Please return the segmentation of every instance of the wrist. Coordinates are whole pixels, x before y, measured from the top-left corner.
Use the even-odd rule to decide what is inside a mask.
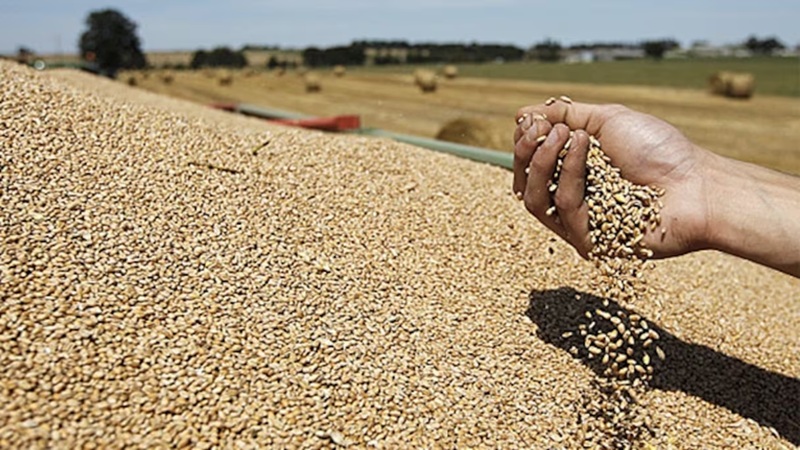
[[[705,217],[698,242],[698,249],[703,249],[723,251],[729,246],[728,242],[731,238],[731,232],[727,226],[730,219],[730,211],[721,200],[729,197],[732,193],[732,185],[731,178],[735,170],[731,160],[705,150],[706,161],[700,172],[703,191],[701,195],[705,202]]]
[[[796,237],[800,231],[800,179],[745,162],[710,154],[710,162],[704,170],[704,194],[707,204],[707,216],[703,241],[705,248],[716,250],[747,259],[797,276],[800,268],[800,244]]]

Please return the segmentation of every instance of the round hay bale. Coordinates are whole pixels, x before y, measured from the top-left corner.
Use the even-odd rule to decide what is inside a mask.
[[[171,84],[174,80],[174,76],[175,75],[170,72],[166,72],[162,73],[160,78],[164,84]]]
[[[340,77],[344,76],[346,72],[346,70],[345,66],[341,65],[337,65],[333,67],[333,72],[335,76]]]
[[[453,79],[457,78],[459,71],[458,73],[458,68],[454,65],[447,65],[443,68],[442,72],[443,76],[448,79]]]
[[[218,82],[220,86],[228,86],[232,85],[233,79],[233,74],[230,72],[222,72],[218,78]]]
[[[709,78],[709,87],[712,94],[733,98],[740,98],[745,99],[749,98],[753,95],[755,87],[755,79],[753,75],[749,73],[741,73],[721,71],[714,74]]]
[[[132,75],[128,76],[126,81],[129,86],[137,86],[138,82],[136,77]]]
[[[455,119],[445,124],[436,135],[436,139],[473,146],[478,147],[504,151],[513,151],[512,141],[513,127],[504,120],[475,117]]]
[[[420,69],[415,71],[414,78],[415,84],[420,88],[423,93],[435,92],[437,88],[437,78],[435,73],[428,70]]]
[[[711,75],[708,80],[710,92],[715,95],[725,95],[727,80],[730,74],[727,72],[718,72]]]
[[[305,89],[307,93],[319,92],[321,89],[321,81],[319,76],[316,73],[311,72],[304,74]]]
[[[749,73],[736,73],[729,79],[727,96],[735,98],[749,98],[753,95],[755,87],[755,77]]]

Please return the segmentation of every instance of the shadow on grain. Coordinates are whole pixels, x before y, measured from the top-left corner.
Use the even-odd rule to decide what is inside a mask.
[[[658,343],[667,356],[665,361],[658,361],[651,386],[656,389],[683,392],[720,406],[765,426],[772,427],[782,436],[795,445],[800,445],[800,380],[769,371],[714,350],[708,347],[682,341],[647,318],[643,317],[660,336]],[[562,287],[554,290],[534,291],[529,294],[529,307],[526,313],[539,327],[538,336],[548,343],[567,351],[573,346],[584,351],[575,356],[599,375],[603,369],[596,359],[589,359],[583,347],[583,338],[576,333],[568,337],[563,337],[565,332],[577,332],[579,324],[589,321],[584,314],[587,310],[603,309],[612,313],[621,310],[629,314],[637,312],[623,308],[611,299],[607,306],[602,306],[604,298]]]

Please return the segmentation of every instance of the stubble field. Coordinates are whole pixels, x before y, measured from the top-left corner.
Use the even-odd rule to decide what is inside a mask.
[[[463,77],[452,80],[440,78],[437,92],[424,94],[413,84],[412,67],[405,73],[353,72],[339,78],[326,71],[319,71],[323,87],[318,93],[306,93],[303,78],[291,70],[281,77],[269,72],[255,72],[248,76],[243,72],[234,72],[233,82],[227,86],[219,85],[217,73],[196,71],[173,72],[173,83],[166,84],[156,71],[145,78],[140,74],[134,73],[139,88],[201,103],[226,102],[241,102],[318,116],[342,114],[361,115],[362,125],[433,138],[445,124],[453,120],[466,117],[483,119],[493,131],[509,143],[503,150],[512,151],[513,116],[519,107],[543,101],[550,96],[565,94],[578,101],[601,103],[618,103],[660,117],[676,126],[695,142],[717,153],[795,174],[800,173],[800,155],[796,144],[800,139],[800,99],[757,94],[749,100],[737,100],[713,96],[705,90],[662,87],[624,86],[529,81]],[[119,79],[124,83],[131,74],[123,74]]]

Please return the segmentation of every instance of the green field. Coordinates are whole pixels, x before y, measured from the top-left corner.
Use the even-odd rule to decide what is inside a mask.
[[[571,64],[559,63],[519,62],[500,64],[458,64],[460,76],[474,77],[602,84],[661,86],[681,88],[706,89],[709,76],[719,71],[749,72],[755,75],[757,94],[800,97],[800,58],[791,58],[723,58],[667,60],[658,61],[650,60],[635,60]],[[372,68],[366,70],[394,72],[408,72],[408,66],[394,66],[390,67]]]

